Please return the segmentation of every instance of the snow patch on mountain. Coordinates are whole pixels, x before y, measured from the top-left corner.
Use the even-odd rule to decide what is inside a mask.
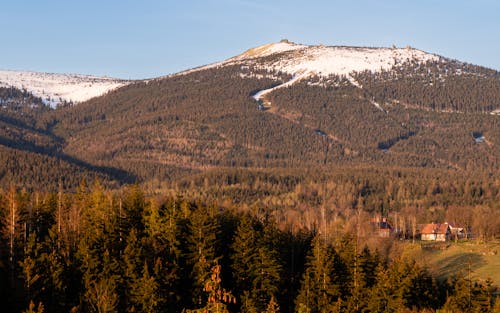
[[[286,41],[282,41],[278,43],[272,43],[250,49],[235,57],[229,60],[233,61],[251,58],[262,57],[268,56],[274,54],[303,49],[309,47],[305,45],[296,44]]]
[[[290,75],[304,77],[317,76],[325,78],[333,75],[349,77],[352,73],[365,71],[378,72],[391,69],[396,66],[409,62],[415,62],[421,64],[431,61],[440,61],[440,56],[409,47],[405,48],[376,48],[362,47],[328,46],[321,45],[311,46],[298,44],[284,40],[277,43],[271,43],[249,49],[241,54],[226,60],[191,69],[159,78],[166,78],[180,75],[184,75],[203,70],[234,65],[240,65],[244,68],[254,68],[269,71],[269,78],[273,78],[273,73],[283,72]]]
[[[235,58],[227,61],[233,61],[266,56],[276,53],[286,52],[275,61],[258,63],[255,65],[260,65],[265,68],[294,75],[298,73],[306,73],[310,75],[325,76],[333,75],[348,76],[354,72],[361,72],[366,71],[377,72],[390,69],[406,62],[413,62],[424,63],[430,61],[438,61],[440,58],[436,55],[427,53],[423,51],[411,48],[371,48],[349,47],[333,46],[335,47],[321,46],[307,46],[281,42],[274,44],[266,45],[252,49]]]
[[[0,87],[14,87],[20,89],[25,89],[41,99],[48,105],[54,108],[60,103],[65,102],[79,103],[104,94],[117,88],[127,85],[131,82],[112,78],[72,74],[58,74],[20,71],[0,70]]]
[[[291,85],[305,77],[304,75],[295,75],[291,80],[284,83],[280,85],[268,89],[262,90],[253,95],[253,98],[257,101],[261,100],[263,97],[265,95],[277,89],[283,88]]]
[[[291,74],[293,79],[276,87],[262,90],[252,96],[257,102],[261,101],[265,95],[277,89],[289,86],[300,80],[304,80],[312,76],[316,76],[320,78],[327,78],[333,75],[346,77],[351,84],[358,88],[363,88],[353,77],[353,73],[366,71],[377,72],[391,69],[409,62],[415,62],[421,64],[440,60],[439,56],[409,47],[405,48],[374,48],[337,46],[331,47],[321,45],[317,46],[308,46],[296,44],[286,41],[265,45],[248,50],[240,55],[218,64],[216,66],[226,65],[241,64],[246,67],[251,66],[271,72]],[[380,104],[372,100],[371,103],[378,109],[387,114]],[[275,58],[265,58],[277,54]]]

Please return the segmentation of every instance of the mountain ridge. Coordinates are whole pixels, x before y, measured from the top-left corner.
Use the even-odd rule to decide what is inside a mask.
[[[1,120],[0,135],[8,146],[17,141],[27,143],[16,148],[36,153],[32,147],[54,146],[52,157],[77,160],[84,164],[122,175],[124,183],[134,177],[138,182],[159,181],[173,182],[209,171],[225,171],[232,168],[254,171],[267,171],[316,168],[328,171],[338,167],[363,168],[432,169],[467,172],[477,169],[493,172],[500,168],[500,125],[497,115],[488,114],[500,110],[500,76],[497,71],[463,63],[412,49],[325,47],[280,43],[266,45],[221,62],[154,79],[135,81],[77,105],[54,110],[36,112],[27,107],[21,111],[13,109],[8,118]],[[359,72],[347,67],[338,72],[338,61],[330,72],[302,71],[298,60],[315,61],[333,55],[343,55],[344,59],[359,60]],[[18,93],[19,102],[23,99],[22,93]]]
[[[406,62],[417,62],[421,64],[426,62],[451,61],[445,57],[410,47],[401,48],[391,47],[371,47],[308,45],[294,43],[285,39],[278,42],[270,43],[248,49],[240,54],[221,61],[154,78],[146,79],[128,80],[90,75],[61,73],[49,73],[29,71],[0,70],[0,87],[13,87],[30,92],[36,97],[40,97],[45,104],[53,108],[65,103],[80,103],[135,82],[145,82],[188,74],[197,71],[238,64],[245,66],[251,66],[252,62],[275,56],[279,56],[277,60],[265,61],[260,65],[260,69],[288,74],[294,77],[299,75],[305,77],[317,76],[325,79],[332,75],[346,76],[353,84],[357,85],[351,74],[358,73],[365,71],[378,72],[391,69]]]
[[[100,77],[91,75],[50,73],[27,71],[5,70],[0,70],[0,87],[14,87],[22,90],[24,89],[31,93],[35,96],[41,98],[44,103],[50,107],[54,108],[63,103],[77,103],[85,101],[97,96],[100,96],[114,89],[127,85],[130,81],[106,77]]]

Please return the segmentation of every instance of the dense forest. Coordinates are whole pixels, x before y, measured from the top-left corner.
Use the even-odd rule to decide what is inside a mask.
[[[291,79],[290,75],[270,70],[260,65],[275,62],[280,59],[281,54],[183,73],[131,84],[86,102],[53,110],[43,105],[41,100],[24,91],[8,88],[0,89],[0,101],[4,104],[0,118],[0,145],[31,157],[22,157],[17,168],[10,161],[0,164],[0,172],[25,174],[0,176],[0,185],[6,187],[23,179],[27,188],[39,187],[36,167],[45,159],[53,165],[46,186],[46,191],[55,191],[60,178],[70,176],[73,167],[88,181],[97,176],[106,185],[113,186],[130,183],[157,183],[155,188],[161,187],[160,182],[174,183],[209,170],[234,169],[264,170],[270,172],[292,169],[322,168],[324,173],[341,168],[366,169],[367,175],[375,168],[396,168],[402,172],[420,169],[438,169],[469,176],[477,172],[484,173],[486,182],[500,168],[500,124],[498,115],[490,114],[499,108],[499,74],[495,71],[450,60],[442,60],[423,64],[410,62],[399,64],[389,71],[353,73],[349,79],[343,76],[312,77],[266,95],[265,100],[273,105],[261,110],[252,95],[259,91],[279,85]],[[78,187],[79,176],[69,184],[72,189]]]
[[[447,280],[437,280],[422,264],[404,256],[404,243],[381,239],[371,247],[362,231],[359,216],[350,220],[350,226],[332,232],[321,224],[293,229],[278,221],[268,212],[256,208],[244,210],[236,206],[223,210],[217,203],[204,203],[175,195],[159,195],[148,198],[137,185],[116,191],[105,190],[98,182],[89,187],[83,182],[75,193],[34,193],[11,188],[1,192],[1,232],[0,293],[4,295],[3,310],[7,312],[433,312],[439,309],[445,312],[498,312],[500,302],[494,302],[495,285],[490,281],[471,281],[469,272],[458,273]]]

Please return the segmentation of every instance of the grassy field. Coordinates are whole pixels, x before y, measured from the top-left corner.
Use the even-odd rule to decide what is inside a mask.
[[[462,241],[464,242],[428,243],[413,244],[410,253],[416,260],[428,266],[429,270],[433,272],[440,279],[446,279],[451,276],[461,273],[466,276],[470,273],[471,278],[483,281],[488,278],[492,279],[495,285],[500,286],[500,242],[483,243],[479,243],[472,241]]]

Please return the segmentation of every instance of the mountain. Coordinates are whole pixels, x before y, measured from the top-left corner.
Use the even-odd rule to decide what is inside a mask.
[[[111,169],[117,182],[136,179],[141,182],[195,182],[201,176],[224,180],[236,170],[266,177],[301,177],[313,170],[322,175],[340,170],[371,172],[375,169],[413,173],[417,170],[438,171],[442,177],[454,177],[477,173],[494,173],[500,167],[500,126],[498,114],[500,107],[500,75],[497,71],[453,60],[411,48],[380,48],[309,46],[283,41],[254,48],[227,60],[147,81],[122,82],[123,86],[77,105],[40,113],[34,122],[39,129],[58,140],[52,156],[60,155],[100,169]],[[46,146],[47,142],[36,141],[37,146]]]
[[[129,81],[105,77],[98,77],[85,75],[69,74],[61,74],[43,73],[24,71],[18,71],[0,70],[0,87],[12,87],[26,91],[41,99],[45,104],[55,108],[58,104],[67,103],[79,103],[104,94],[110,91],[130,83]]]

